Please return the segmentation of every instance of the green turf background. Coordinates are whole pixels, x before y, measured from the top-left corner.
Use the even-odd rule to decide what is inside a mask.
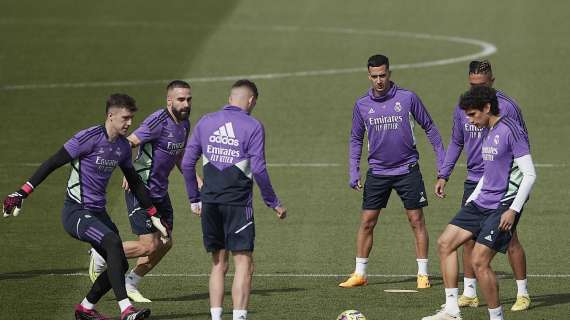
[[[352,68],[365,65],[367,57],[378,52],[387,53],[394,65],[436,60],[478,52],[477,46],[362,33],[389,30],[480,39],[494,44],[499,51],[490,57],[497,79],[495,85],[519,101],[529,128],[534,161],[554,167],[537,167],[538,179],[519,229],[520,238],[527,252],[529,274],[567,275],[559,278],[530,277],[529,282],[534,308],[518,315],[507,312],[508,319],[568,319],[570,312],[570,250],[568,244],[568,134],[568,61],[570,25],[567,18],[570,5],[561,1],[341,1],[337,0],[243,1],[53,1],[7,0],[0,2],[0,190],[3,195],[11,192],[33,173],[33,163],[42,162],[78,130],[104,121],[104,98],[112,92],[126,92],[136,97],[141,110],[136,123],[164,103],[163,87],[169,79],[244,75]],[[274,187],[291,212],[287,221],[278,221],[256,196],[257,245],[255,254],[257,274],[347,274],[353,269],[355,235],[361,196],[347,187],[347,145],[353,102],[368,86],[365,69],[358,73],[256,80],[262,94],[254,114],[267,127],[267,157],[269,163],[336,163],[334,167],[269,167]],[[59,218],[68,168],[53,173],[26,203],[24,216],[0,221],[0,319],[67,319],[90,286],[87,276],[62,276],[68,273],[85,273],[87,264],[86,246],[64,234]],[[415,278],[372,278],[369,287],[352,290],[339,290],[336,277],[283,277],[255,277],[250,309],[251,319],[332,319],[344,309],[360,309],[371,319],[418,319],[436,309],[443,300],[441,281],[436,279],[433,289],[410,295],[385,294],[384,288],[414,288]],[[419,94],[448,142],[452,109],[459,94],[466,89],[466,62],[436,67],[394,70],[392,79]],[[208,319],[207,277],[149,277],[141,284],[141,291],[155,302],[151,305],[155,319]],[[209,258],[202,248],[198,217],[190,215],[181,176],[173,173],[170,190],[176,211],[175,248],[155,270],[154,274],[203,274],[209,272]],[[398,199],[394,195],[377,228],[369,269],[371,274],[412,274],[416,272],[411,234]],[[431,239],[430,270],[439,273],[434,241],[458,207],[465,171],[459,167],[449,184],[449,198],[439,202],[432,195],[426,213]],[[225,104],[230,81],[194,82],[192,120]],[[117,174],[109,187],[108,208],[126,239],[131,239]],[[426,188],[431,191],[435,173],[433,152],[421,130],[416,130]],[[507,278],[501,281],[501,296],[509,308],[516,290],[506,259],[498,256],[493,267]],[[149,80],[141,85],[109,85],[28,89],[13,89],[16,85],[130,81]],[[109,295],[99,307],[103,312],[117,315],[117,307]],[[464,319],[487,319],[485,308],[465,311]],[[318,27],[354,29],[354,34],[314,31]],[[224,309],[232,310],[229,298]]]

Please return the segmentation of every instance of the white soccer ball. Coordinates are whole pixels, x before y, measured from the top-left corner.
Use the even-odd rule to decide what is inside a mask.
[[[364,314],[357,310],[347,310],[343,312],[337,317],[337,320],[366,320],[366,318]]]

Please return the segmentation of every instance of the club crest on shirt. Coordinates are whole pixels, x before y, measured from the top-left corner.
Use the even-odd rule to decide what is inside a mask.
[[[495,135],[494,139],[493,140],[494,144],[497,145],[499,144],[499,135]]]
[[[119,157],[120,157],[122,153],[120,149],[121,148],[117,148],[115,152],[115,154]]]
[[[401,104],[400,102],[396,102],[394,108],[394,109],[396,112],[400,112],[402,109]]]

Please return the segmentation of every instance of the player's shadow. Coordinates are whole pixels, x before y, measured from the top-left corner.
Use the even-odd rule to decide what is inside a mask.
[[[175,297],[171,297],[159,298],[151,299],[154,301],[190,301],[205,300],[209,299],[209,295],[208,291],[203,293],[198,293],[187,295]],[[274,293],[291,293],[303,291],[307,291],[303,288],[279,288],[277,289],[255,289],[251,291],[251,295],[269,296]],[[224,295],[231,295],[231,291],[226,291]]]
[[[76,274],[87,270],[83,268],[77,268],[75,269],[60,269],[38,270],[21,271],[6,273],[0,273],[0,281],[4,280],[15,279],[25,279],[32,278],[49,275],[57,275]]]

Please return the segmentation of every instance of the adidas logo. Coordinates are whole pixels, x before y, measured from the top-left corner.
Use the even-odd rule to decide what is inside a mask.
[[[216,143],[227,144],[225,145],[239,146],[239,140],[236,139],[232,123],[228,122],[223,125],[217,130],[209,137],[209,142]]]
[[[492,237],[493,236],[489,235],[484,238],[484,239],[491,242],[493,241],[492,238]]]
[[[169,132],[168,134],[168,138],[173,138],[174,137],[172,133],[173,132]]]
[[[424,196],[423,192],[420,192],[421,197],[419,201],[420,202],[425,202],[427,200]]]
[[[368,114],[372,114],[375,113],[375,110],[372,108],[371,107],[368,113]]]

